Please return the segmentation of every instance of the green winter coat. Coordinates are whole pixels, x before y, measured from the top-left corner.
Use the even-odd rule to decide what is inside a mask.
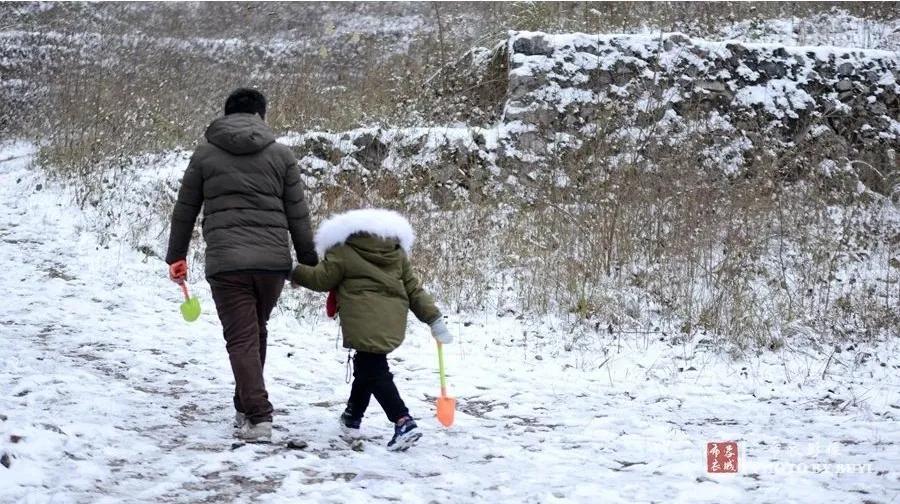
[[[328,249],[322,261],[315,267],[300,265],[292,272],[292,282],[321,293],[336,289],[344,347],[366,352],[386,354],[396,349],[404,341],[407,322],[407,314],[410,309],[421,322],[430,323],[441,317],[441,313],[413,271],[408,258],[398,239],[385,238],[364,232],[357,232],[347,237],[344,242]]]

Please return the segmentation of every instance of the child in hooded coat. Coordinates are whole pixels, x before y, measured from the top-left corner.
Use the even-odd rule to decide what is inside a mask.
[[[397,212],[381,209],[352,210],[330,217],[320,227],[315,236],[316,250],[323,259],[315,268],[299,264],[292,273],[292,283],[317,291],[336,291],[344,347],[356,350],[354,358],[354,378],[347,406],[341,417],[341,425],[351,433],[358,433],[363,416],[373,395],[395,427],[395,433],[388,445],[389,450],[406,450],[422,436],[400,396],[388,366],[387,354],[399,347],[405,337],[408,310],[412,312],[419,320],[430,325],[433,337],[441,343],[450,343],[452,339],[432,298],[424,289],[411,267],[408,255],[414,243],[415,235],[409,222]]]

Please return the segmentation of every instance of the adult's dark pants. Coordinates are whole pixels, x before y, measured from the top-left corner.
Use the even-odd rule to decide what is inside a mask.
[[[283,273],[227,273],[208,278],[219,318],[222,324],[224,337],[235,381],[234,406],[237,411],[245,414],[252,424],[272,421],[273,405],[269,402],[263,375],[267,342],[267,322],[284,286],[285,277]]]
[[[357,351],[354,357],[354,378],[348,403],[348,408],[353,416],[361,419],[369,404],[371,396],[374,396],[391,422],[396,422],[409,414],[408,410],[400,396],[389,368],[386,355],[366,352]]]

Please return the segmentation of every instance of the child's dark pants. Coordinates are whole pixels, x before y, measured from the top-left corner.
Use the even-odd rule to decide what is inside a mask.
[[[373,394],[389,419],[393,423],[409,414],[408,410],[400,396],[398,390],[393,381],[393,376],[389,369],[386,355],[359,351],[354,355],[354,378],[348,403],[348,408],[354,417],[361,419],[369,404],[370,398]]]

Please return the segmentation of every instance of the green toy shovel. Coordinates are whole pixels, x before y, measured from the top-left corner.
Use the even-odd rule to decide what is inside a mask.
[[[180,306],[180,310],[185,321],[192,322],[198,319],[201,313],[201,309],[199,301],[196,297],[190,297],[186,282],[182,281],[180,284],[185,300]]]

